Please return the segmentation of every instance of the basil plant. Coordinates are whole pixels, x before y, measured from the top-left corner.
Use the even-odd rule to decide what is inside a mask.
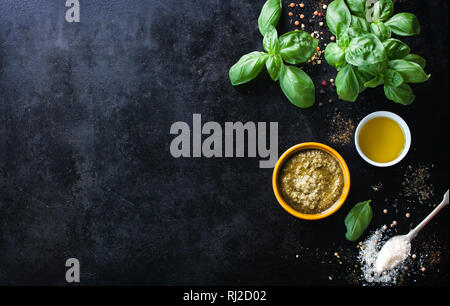
[[[300,108],[307,108],[312,106],[315,102],[315,87],[310,77],[301,69],[293,65],[307,62],[315,53],[319,42],[309,34],[303,31],[292,31],[282,35],[279,37],[276,29],[281,13],[282,5],[280,0],[268,0],[263,7],[258,22],[259,30],[264,37],[263,42],[263,47],[266,52],[255,51],[241,57],[239,61],[229,69],[229,77],[233,86],[242,84],[250,81],[257,77],[265,66],[271,78],[275,81],[279,81],[282,91],[291,103]]]
[[[431,77],[424,72],[426,61],[419,55],[410,53],[410,47],[400,40],[391,36],[394,34],[400,36],[410,36],[420,34],[420,27],[417,17],[410,13],[403,13],[393,14],[394,6],[392,0],[380,0],[372,6],[373,1],[359,0],[335,0],[328,6],[326,18],[329,29],[337,38],[335,43],[328,44],[325,50],[325,58],[328,64],[335,67],[338,71],[335,82],[338,95],[342,100],[354,102],[360,93],[367,88],[374,88],[383,84],[385,94],[388,99],[404,105],[409,105],[415,100],[415,96],[409,84],[425,82]]]

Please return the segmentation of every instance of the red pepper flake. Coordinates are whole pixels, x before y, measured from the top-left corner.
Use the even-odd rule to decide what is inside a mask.
[[[327,86],[327,82],[324,80],[323,79],[321,83],[323,86]]]

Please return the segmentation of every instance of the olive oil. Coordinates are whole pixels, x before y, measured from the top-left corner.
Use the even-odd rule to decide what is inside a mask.
[[[386,117],[377,117],[367,122],[362,128],[359,137],[360,148],[366,156],[374,162],[383,163],[391,162],[400,156],[405,146],[405,136],[401,127],[396,121]]]

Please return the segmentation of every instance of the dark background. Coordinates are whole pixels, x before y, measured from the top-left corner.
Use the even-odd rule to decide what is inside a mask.
[[[448,188],[448,1],[409,1],[396,5],[396,12],[407,11],[417,14],[422,26],[422,35],[403,39],[417,53],[429,60],[426,71],[433,75],[427,83],[412,85],[417,98],[413,105],[405,107],[386,100],[381,87],[363,92],[356,103],[339,101],[329,85],[324,96],[319,94],[320,81],[335,76],[336,72],[325,64],[305,67],[317,86],[317,104],[309,110],[297,109],[286,100],[277,83],[272,82],[266,72],[250,84],[233,89],[228,79],[228,69],[245,53],[262,49],[257,19],[264,0],[109,0],[81,1],[81,23],[71,25],[65,21],[65,0],[5,0],[0,2],[0,284],[65,284],[65,260],[73,256],[81,261],[81,284],[259,285],[364,285],[356,268],[357,244],[346,241],[343,219],[355,202],[373,199],[374,218],[369,230],[373,231],[395,219],[399,233],[405,233],[429,213]],[[173,159],[170,154],[170,125],[179,120],[192,125],[192,113],[201,113],[203,121],[279,122],[279,153],[300,142],[317,141],[329,144],[333,116],[337,114],[356,123],[371,111],[388,110],[401,115],[410,126],[413,137],[412,149],[405,160],[391,168],[381,169],[370,166],[359,157],[353,144],[331,144],[348,162],[352,177],[352,188],[347,202],[336,214],[322,221],[309,222],[293,218],[277,204],[271,186],[272,169],[259,169],[256,158],[214,159]],[[402,275],[400,285],[448,285],[448,207],[414,241],[414,252],[420,253],[425,245],[441,255],[434,261],[422,256],[428,272],[409,272]],[[401,184],[410,165],[413,169],[422,165],[429,166],[435,195],[421,204],[403,195]],[[288,19],[287,1],[283,1],[284,10],[279,33],[294,30]],[[326,1],[304,1],[306,19]],[[312,26],[305,20],[307,32],[319,28],[317,20]],[[324,43],[330,35],[323,26]],[[404,216],[406,211],[413,213],[409,221]],[[371,187],[380,183],[382,187],[377,191]],[[381,212],[389,207],[388,216]],[[392,203],[398,203],[396,213]]]

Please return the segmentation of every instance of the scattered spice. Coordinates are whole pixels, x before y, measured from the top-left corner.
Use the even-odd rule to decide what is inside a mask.
[[[352,118],[345,119],[340,113],[335,113],[331,120],[331,127],[330,129],[331,133],[329,136],[329,141],[333,144],[347,145],[352,143],[353,139],[354,131],[355,127]]]
[[[414,202],[418,201],[421,205],[422,204],[431,199],[434,195],[434,188],[430,181],[431,178],[430,169],[427,165],[420,164],[415,167],[411,165],[408,166],[403,176],[403,180],[402,184],[403,190],[403,196],[411,198],[410,202],[414,201]]]
[[[296,7],[295,6],[295,3],[290,3],[289,7],[290,6],[292,8]]]

